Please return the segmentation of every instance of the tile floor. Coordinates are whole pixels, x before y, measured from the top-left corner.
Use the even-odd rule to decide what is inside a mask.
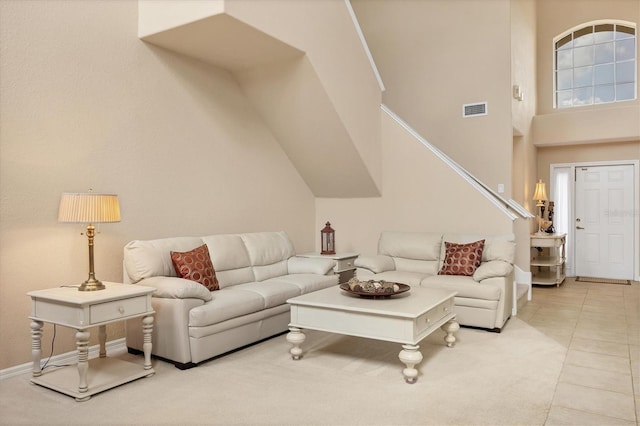
[[[634,282],[630,285],[603,284],[576,282],[574,278],[567,278],[561,286],[533,286],[532,300],[518,310],[518,317],[565,346],[568,350],[545,425],[640,425],[640,283]]]

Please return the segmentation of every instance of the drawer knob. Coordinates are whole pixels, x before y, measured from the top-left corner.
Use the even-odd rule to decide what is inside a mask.
[[[448,312],[449,308],[445,306],[444,309],[443,307],[444,312]]]
[[[120,306],[118,309],[118,310],[120,314],[124,314],[125,310],[124,307]]]
[[[426,322],[427,324],[431,322],[431,320],[428,316],[426,319]]]

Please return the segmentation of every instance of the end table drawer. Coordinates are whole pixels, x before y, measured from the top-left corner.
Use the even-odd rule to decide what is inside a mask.
[[[90,306],[90,323],[94,324],[143,313],[147,311],[147,296],[133,297],[135,298],[111,301]]]
[[[348,259],[343,259],[337,260],[337,265],[336,263],[335,271],[339,272],[347,270],[354,269],[354,262],[355,258],[346,258]]]
[[[416,322],[417,332],[420,333],[428,329],[438,323],[438,321],[453,312],[453,298],[444,302],[429,310],[429,311],[418,317]]]

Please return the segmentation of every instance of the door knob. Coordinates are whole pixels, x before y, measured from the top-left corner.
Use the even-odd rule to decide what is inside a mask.
[[[578,226],[576,226],[576,230],[577,229],[581,230],[584,229],[584,227]]]

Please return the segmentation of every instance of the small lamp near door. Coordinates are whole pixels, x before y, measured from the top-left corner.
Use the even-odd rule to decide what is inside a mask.
[[[118,197],[113,194],[101,194],[89,192],[87,193],[63,193],[60,201],[58,217],[58,222],[83,223],[87,224],[87,229],[86,234],[88,239],[89,259],[89,275],[87,280],[80,285],[78,291],[92,291],[105,289],[104,284],[95,278],[94,267],[94,242],[95,232],[94,223],[107,223],[118,222],[121,220]]]
[[[330,222],[327,222],[325,226],[321,231],[321,255],[335,255],[335,231],[330,227]]]
[[[544,219],[544,215],[545,203],[548,199],[546,192],[546,185],[541,179],[536,183],[535,192],[534,190],[533,200],[537,201],[536,205],[540,210],[540,216],[538,219],[538,234],[543,234],[542,224]]]

